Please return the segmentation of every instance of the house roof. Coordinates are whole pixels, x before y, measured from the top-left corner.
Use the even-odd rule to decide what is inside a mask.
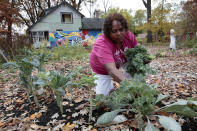
[[[27,32],[28,32],[38,23],[47,16],[51,13],[55,11],[57,9],[62,5],[66,5],[76,12],[80,15],[81,15],[82,19],[84,17],[86,17],[82,14],[71,5],[67,2],[65,1],[62,2],[62,3],[53,7],[49,8],[45,10],[43,10],[45,11],[41,13],[41,17],[33,24],[29,27],[28,26]]]
[[[104,20],[105,19],[97,18],[83,18],[82,21],[82,28],[80,29],[85,29],[90,30],[91,29],[95,30],[98,29],[102,29],[103,28]]]

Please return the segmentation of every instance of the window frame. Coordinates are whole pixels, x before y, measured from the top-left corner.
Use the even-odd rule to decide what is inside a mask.
[[[71,12],[60,12],[61,22],[61,23],[68,24],[73,24],[73,13]],[[63,16],[64,14],[68,14],[71,15],[71,22],[63,22]]]

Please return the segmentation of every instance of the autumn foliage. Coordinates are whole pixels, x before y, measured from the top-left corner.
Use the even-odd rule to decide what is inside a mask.
[[[193,32],[191,31],[197,31],[194,29],[197,29],[197,0],[188,0],[184,5],[183,10],[185,11],[187,20],[186,26],[187,24],[187,31]]]

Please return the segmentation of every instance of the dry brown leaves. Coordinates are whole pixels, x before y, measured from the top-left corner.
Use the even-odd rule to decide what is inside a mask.
[[[147,47],[152,54],[156,54],[160,50],[165,51],[165,57],[157,58],[150,63],[152,67],[158,70],[158,73],[155,75],[149,75],[147,78],[147,83],[152,84],[158,83],[158,89],[162,94],[166,94],[170,95],[170,98],[161,102],[165,105],[177,101],[177,99],[185,99],[190,97],[197,98],[197,56],[184,55],[185,49],[178,50],[174,52],[168,51],[167,47]],[[24,100],[26,97],[24,93],[20,94],[23,99],[16,97],[17,96],[16,92],[23,89],[16,84],[19,81],[18,78],[13,78],[13,76],[18,74],[18,72],[14,73],[9,73],[5,70],[0,70],[0,97],[1,101],[0,106],[4,106],[8,110],[14,109],[16,105],[11,104],[14,102],[19,104],[23,104]],[[44,127],[36,125],[33,120],[40,117],[40,112],[38,112],[25,119],[23,114],[18,118],[11,118],[4,121],[5,115],[1,113],[0,116],[1,121],[0,122],[0,129],[7,124],[9,128],[19,130],[26,130],[30,129],[34,130],[41,129],[47,129],[51,127]],[[65,73],[79,66],[83,65],[86,70],[90,70],[89,64],[85,62],[81,61],[62,61],[58,62],[53,62],[45,66],[46,70],[59,70],[65,72]],[[72,93],[68,91],[65,96],[66,99],[72,99],[75,103],[79,103],[83,100],[89,98],[89,89],[74,88]],[[82,125],[82,129],[91,131],[92,127],[87,127],[82,123],[86,122],[82,119],[74,122],[74,124],[68,123],[65,124],[65,121],[53,121],[55,129],[61,128],[66,131],[67,130],[71,130],[79,125]],[[103,130],[109,130],[128,129],[127,124],[121,124],[117,125],[113,125],[109,127],[104,128]],[[73,114],[73,117],[75,117],[79,114],[84,115],[89,112],[85,109],[89,103],[78,105],[77,109],[82,109],[78,114]],[[126,121],[131,125],[136,128],[137,124],[136,119]],[[159,112],[163,115],[166,115],[178,119],[175,114],[166,114]],[[14,95],[15,99],[11,99]],[[64,103],[62,104],[68,105],[68,103]],[[10,117],[13,115],[10,113]],[[7,127],[2,129],[8,129]],[[97,129],[93,129],[94,131]]]

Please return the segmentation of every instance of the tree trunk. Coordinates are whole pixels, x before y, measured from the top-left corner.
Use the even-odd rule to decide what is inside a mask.
[[[151,0],[147,0],[147,20],[150,26],[151,26]],[[152,32],[149,28],[147,31],[147,43],[151,43],[152,41]]]
[[[151,0],[147,0],[147,2],[146,2],[143,0],[142,1],[144,5],[147,9],[147,21],[150,26],[151,26]],[[147,31],[147,43],[151,43],[152,41],[152,32],[149,28]]]

